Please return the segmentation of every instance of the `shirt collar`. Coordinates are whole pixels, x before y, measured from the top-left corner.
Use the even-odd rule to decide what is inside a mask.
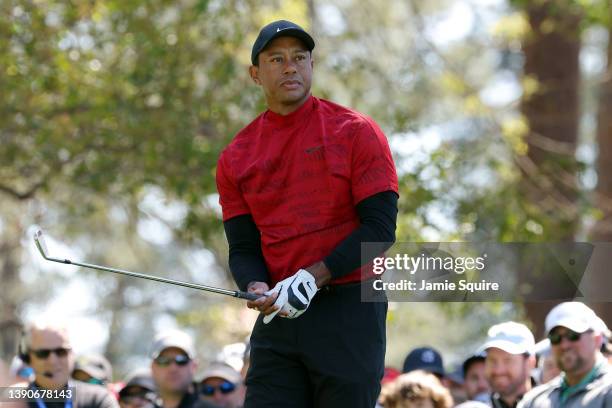
[[[269,123],[273,125],[285,125],[298,123],[299,119],[311,112],[314,107],[315,99],[311,94],[303,104],[294,111],[286,115],[282,115],[268,110],[264,113],[264,121]]]

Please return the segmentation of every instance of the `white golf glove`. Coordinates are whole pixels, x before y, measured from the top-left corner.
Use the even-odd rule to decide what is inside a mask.
[[[278,293],[278,296],[274,304],[278,309],[272,313],[264,317],[263,322],[267,325],[280,311],[285,312],[288,316],[282,316],[291,319],[296,318],[303,314],[307,309],[310,302],[318,290],[316,285],[314,276],[304,269],[301,269],[293,275],[277,283],[274,288],[266,292],[267,295]]]

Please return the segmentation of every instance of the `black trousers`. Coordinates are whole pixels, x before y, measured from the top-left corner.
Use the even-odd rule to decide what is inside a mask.
[[[313,299],[306,313],[296,319],[289,319],[276,317],[267,325],[263,324],[261,315],[257,320],[251,336],[251,364],[246,378],[247,391],[245,408],[328,408],[373,408],[380,393],[380,381],[383,375],[386,340],[386,323],[387,303],[385,298],[378,302],[361,302],[361,287],[358,283],[322,288]]]

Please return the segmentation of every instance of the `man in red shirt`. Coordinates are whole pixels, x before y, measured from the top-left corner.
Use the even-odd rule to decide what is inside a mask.
[[[369,259],[362,259],[361,242],[379,242],[383,251],[394,242],[398,194],[397,176],[386,138],[376,123],[365,115],[311,95],[314,39],[293,22],[279,20],[264,27],[254,43],[251,58],[250,77],[263,89],[268,109],[238,133],[220,156],[217,168],[217,184],[229,248],[230,268],[239,288],[263,296],[246,304],[261,312],[251,335],[251,365],[247,375],[247,393],[245,407],[374,407],[384,369],[386,301],[364,302],[361,295],[362,285],[374,278]]]

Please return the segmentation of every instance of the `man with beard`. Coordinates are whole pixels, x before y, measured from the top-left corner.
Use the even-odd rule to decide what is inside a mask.
[[[492,391],[491,398],[491,405],[495,408],[514,408],[526,392],[530,390],[532,386],[530,374],[535,365],[535,342],[533,334],[524,324],[509,321],[491,327],[488,332],[488,339],[481,349],[486,353],[485,362],[485,375]]]
[[[612,407],[612,372],[607,362],[600,352],[602,341],[602,322],[590,308],[579,302],[565,302],[552,309],[546,317],[545,328],[551,343],[552,353],[562,374],[551,381],[536,388],[526,395],[520,408],[541,408],[562,407],[574,408],[585,407],[594,408]]]

